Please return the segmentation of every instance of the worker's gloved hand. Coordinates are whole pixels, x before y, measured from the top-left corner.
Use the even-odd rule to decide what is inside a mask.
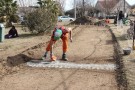
[[[70,42],[74,41],[72,40],[74,39],[70,38]]]

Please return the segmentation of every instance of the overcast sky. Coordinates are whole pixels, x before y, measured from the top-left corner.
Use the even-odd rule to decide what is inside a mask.
[[[35,5],[37,2],[37,0],[17,0],[20,5],[20,6],[24,6]],[[65,0],[66,2],[65,6],[65,10],[69,10],[73,8],[74,2],[74,0]],[[131,5],[135,4],[135,0],[125,0]],[[96,2],[97,0],[94,1]],[[78,0],[76,0],[76,1],[77,1]]]

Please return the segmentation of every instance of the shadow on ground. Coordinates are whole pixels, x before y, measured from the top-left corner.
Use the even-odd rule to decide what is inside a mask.
[[[28,38],[37,36],[37,34],[20,34],[18,38],[22,39],[23,38]]]
[[[106,40],[106,44],[109,45],[115,44],[114,43],[114,41],[112,40]]]

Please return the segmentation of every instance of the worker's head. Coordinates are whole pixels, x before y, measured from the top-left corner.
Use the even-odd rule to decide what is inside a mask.
[[[16,26],[12,25],[12,29],[15,29],[15,27]]]
[[[118,12],[122,14],[124,12],[122,11]]]
[[[59,40],[62,34],[62,31],[59,29],[57,29],[54,33],[54,40]]]

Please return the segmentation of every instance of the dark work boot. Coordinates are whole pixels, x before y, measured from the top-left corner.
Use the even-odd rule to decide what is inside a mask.
[[[46,51],[42,57],[42,60],[45,60],[47,57],[47,53]]]
[[[47,54],[45,54],[42,56],[42,60],[45,60],[47,56]]]
[[[66,59],[66,54],[63,54],[62,56],[62,60],[67,61],[68,59],[67,57]]]

